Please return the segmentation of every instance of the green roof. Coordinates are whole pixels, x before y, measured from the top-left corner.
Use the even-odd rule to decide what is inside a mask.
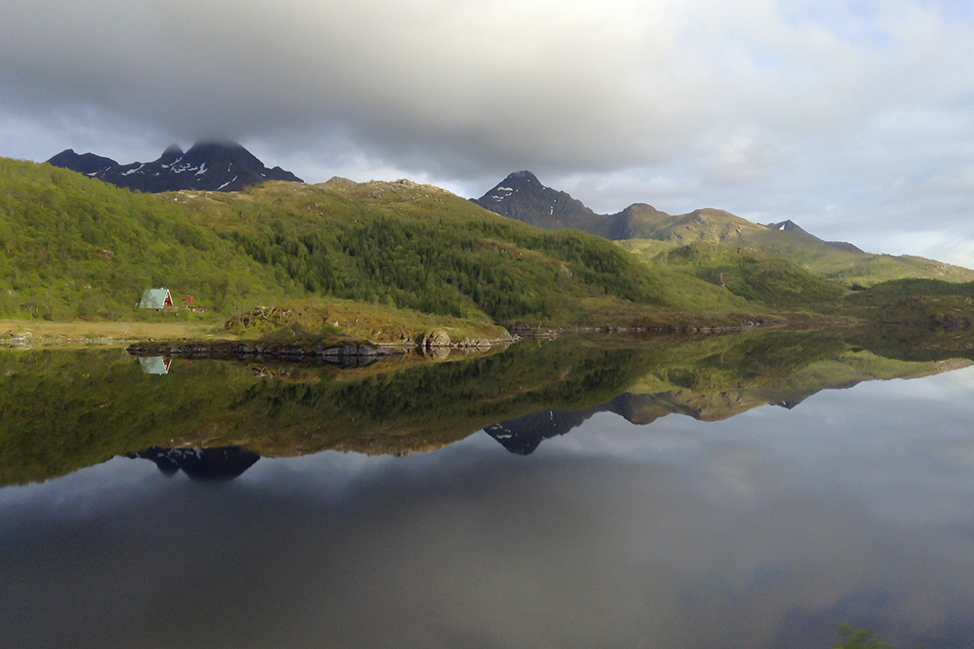
[[[171,305],[172,299],[169,290],[165,288],[156,288],[154,289],[146,289],[143,294],[138,308],[158,309],[162,309],[166,304],[167,297]]]

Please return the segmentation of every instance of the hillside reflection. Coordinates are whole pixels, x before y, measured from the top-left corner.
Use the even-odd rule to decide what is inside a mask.
[[[619,337],[615,336],[565,337],[552,341],[524,341],[500,352],[435,361],[407,358],[347,369],[232,361],[172,361],[165,376],[144,373],[145,363],[115,350],[0,352],[0,375],[5,377],[0,398],[0,484],[26,483],[63,475],[120,455],[148,457],[165,471],[187,469],[179,463],[213,455],[228,447],[246,449],[247,458],[297,456],[329,449],[401,456],[441,448],[483,429],[512,453],[528,455],[550,436],[564,435],[597,412],[613,412],[636,424],[647,424],[674,413],[705,421],[721,420],[769,403],[791,409],[820,390],[849,388],[863,381],[927,376],[971,365],[973,335],[965,331],[894,330],[887,332],[842,329],[813,332],[757,330],[731,335]],[[233,477],[236,464],[223,477]]]

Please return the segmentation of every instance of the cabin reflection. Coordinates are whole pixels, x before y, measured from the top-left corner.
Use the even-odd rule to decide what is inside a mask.
[[[158,356],[152,357],[139,357],[139,362],[143,372],[150,375],[167,375],[171,365],[172,359]]]

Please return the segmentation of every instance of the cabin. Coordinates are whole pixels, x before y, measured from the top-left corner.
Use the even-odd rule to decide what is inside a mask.
[[[167,306],[173,306],[173,301],[169,289],[165,288],[157,288],[153,289],[146,289],[143,294],[138,308],[155,309],[161,309]]]

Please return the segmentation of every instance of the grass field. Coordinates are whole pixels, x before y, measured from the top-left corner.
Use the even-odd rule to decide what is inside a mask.
[[[69,322],[54,322],[42,320],[22,320],[2,319],[0,323],[0,341],[9,342],[23,337],[29,333],[30,337],[24,342],[37,343],[68,344],[76,343],[101,344],[121,343],[134,340],[191,338],[195,339],[220,338],[228,337],[222,328],[222,324],[178,322],[89,322],[80,320]]]

